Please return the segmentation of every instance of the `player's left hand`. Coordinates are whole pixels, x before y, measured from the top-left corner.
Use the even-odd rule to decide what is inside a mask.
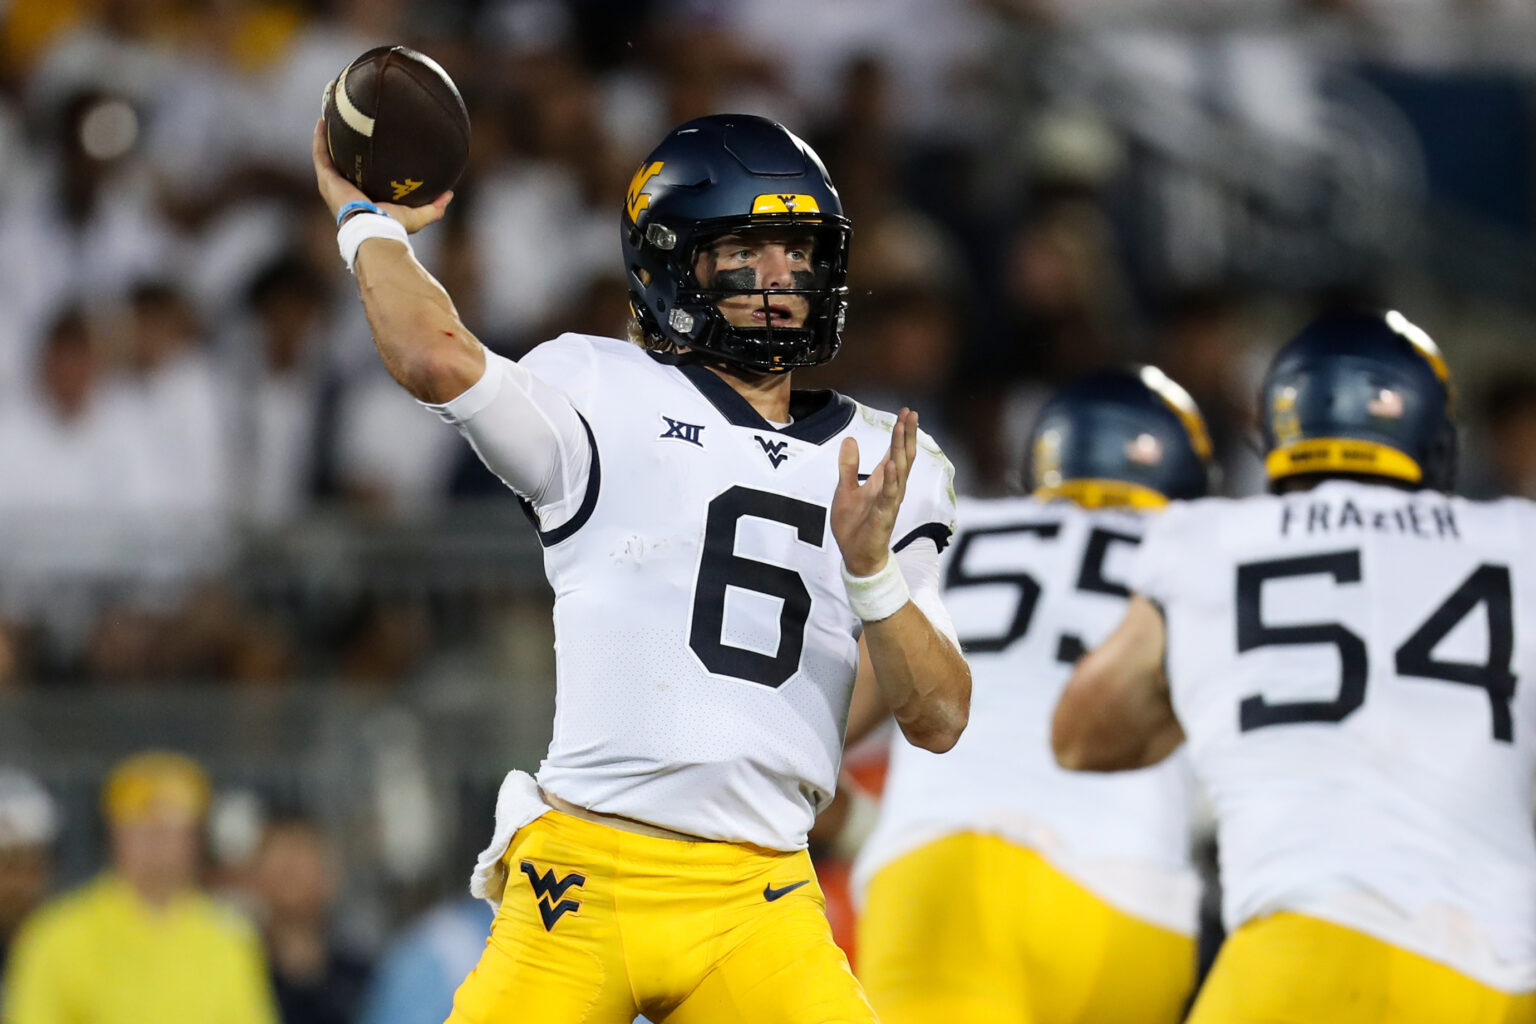
[[[845,438],[839,453],[839,482],[833,497],[830,514],[832,531],[849,573],[858,576],[872,575],[884,567],[889,557],[892,533],[916,452],[918,415],[903,407],[893,427],[890,448],[862,485],[858,480],[859,454],[857,441],[851,437]]]

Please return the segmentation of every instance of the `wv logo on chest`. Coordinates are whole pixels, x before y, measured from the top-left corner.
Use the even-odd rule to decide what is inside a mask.
[[[565,913],[579,911],[580,900],[563,898],[567,890],[573,887],[580,889],[586,880],[583,874],[573,872],[558,881],[552,868],[540,874],[531,861],[522,860],[519,867],[527,877],[538,902],[539,911],[546,931],[550,931]]]
[[[789,441],[782,440],[770,442],[760,435],[753,436],[775,469],[790,457],[787,451]]]

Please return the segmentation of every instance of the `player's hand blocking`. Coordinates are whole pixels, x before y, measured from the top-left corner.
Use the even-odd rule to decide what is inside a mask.
[[[892,533],[916,453],[918,415],[903,407],[893,428],[890,449],[862,485],[858,480],[859,454],[857,441],[851,437],[845,438],[839,453],[839,482],[833,497],[830,514],[832,531],[848,571],[855,576],[870,576],[883,568],[889,556]]]
[[[368,201],[367,196],[338,172],[334,167],[326,141],[324,119],[319,119],[316,123],[313,139],[312,154],[319,192],[334,218],[344,204],[354,201]],[[379,209],[400,223],[409,233],[413,233],[441,219],[454,194],[451,190],[439,196],[429,205],[412,207],[391,203],[376,203]]]

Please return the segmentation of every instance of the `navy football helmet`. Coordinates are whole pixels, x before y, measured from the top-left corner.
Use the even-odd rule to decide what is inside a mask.
[[[823,164],[810,147],[779,124],[752,115],[712,115],[681,124],[645,159],[629,185],[622,215],[622,246],[632,309],[646,336],[692,349],[750,371],[771,373],[827,362],[837,352],[847,301],[846,281],[851,227]],[[710,288],[701,283],[696,270],[701,249],[722,236],[769,228],[784,228],[813,238],[812,272],[787,289]],[[775,296],[802,295],[810,308],[802,327],[773,326],[771,315],[763,327],[732,326],[717,306],[724,298],[743,294],[757,296],[766,309]]]
[[[1187,392],[1154,366],[1135,366],[1089,374],[1064,385],[1045,405],[1030,436],[1028,482],[1036,498],[1067,498],[1087,507],[1119,505],[1141,508],[1163,507],[1169,500],[1199,498],[1209,493],[1212,482],[1212,444],[1203,417]]]
[[[1455,485],[1457,436],[1452,414],[1453,394],[1449,372],[1439,349],[1427,334],[1398,312],[1331,312],[1311,322],[1276,354],[1262,385],[1261,401],[1267,472],[1273,489],[1291,478],[1320,475],[1349,475],[1383,479],[1401,485],[1447,491]]]

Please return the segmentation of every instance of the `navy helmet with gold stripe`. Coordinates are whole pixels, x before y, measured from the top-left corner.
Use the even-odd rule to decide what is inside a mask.
[[[779,372],[829,361],[838,349],[847,299],[846,283],[851,226],[823,163],[808,145],[778,123],[753,115],[720,114],[695,119],[675,128],[639,166],[628,187],[621,219],[621,241],[632,310],[646,338],[688,348],[756,372]],[[814,239],[810,272],[790,288],[743,290],[736,281],[723,288],[706,288],[697,275],[699,249],[722,236],[770,228],[782,229]],[[774,326],[774,316],[765,315],[763,327],[729,324],[717,306],[725,297],[746,294],[760,298],[766,311],[774,296],[801,295],[810,308],[803,327]]]
[[[1397,311],[1329,312],[1310,323],[1277,353],[1265,377],[1261,394],[1266,469],[1273,489],[1289,479],[1312,476],[1355,476],[1379,479],[1402,486],[1449,491],[1455,484],[1457,438],[1453,415],[1453,392],[1448,368],[1432,338]]]
[[[1030,438],[1027,480],[1037,498],[1065,498],[1087,507],[1118,506],[1157,508],[1171,500],[1200,498],[1210,492],[1213,475],[1212,446],[1204,419],[1190,395],[1155,366],[1136,366],[1087,374],[1064,385],[1043,407]]]

